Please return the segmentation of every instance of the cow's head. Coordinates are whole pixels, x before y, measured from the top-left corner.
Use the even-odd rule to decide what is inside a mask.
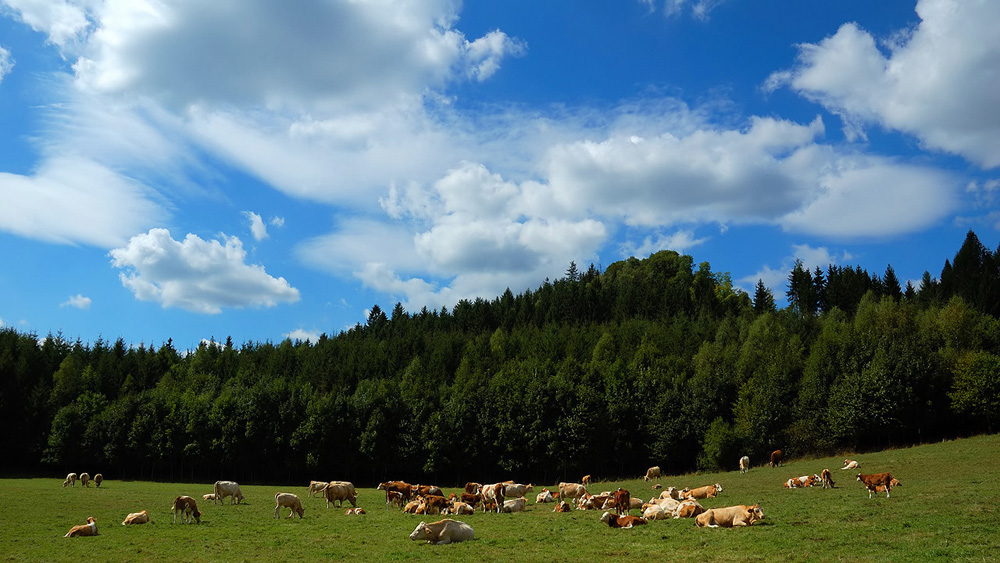
[[[715,485],[715,489],[717,493],[721,493],[723,490],[721,484],[716,483]]]

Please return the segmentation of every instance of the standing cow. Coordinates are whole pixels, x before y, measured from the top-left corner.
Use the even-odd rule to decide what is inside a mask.
[[[783,458],[783,453],[781,449],[773,451],[770,455],[770,460],[769,465],[772,467],[777,467],[781,465]]]
[[[655,466],[648,468],[646,474],[643,479],[647,482],[659,478],[661,475],[661,471],[659,466]]]
[[[357,495],[355,487],[351,482],[341,481],[331,481],[327,486],[324,492],[327,508],[329,508],[333,502],[338,502],[337,507],[342,507],[343,500],[349,501],[352,507],[357,507]]]
[[[747,456],[743,456],[739,461],[739,465],[741,473],[747,473],[750,467],[750,458]]]
[[[224,497],[231,496],[231,504],[238,504],[242,501],[244,497],[237,482],[229,481],[216,481],[214,485],[214,493],[213,502],[224,502]]]
[[[296,494],[279,492],[275,494],[276,505],[274,511],[274,518],[279,518],[279,511],[281,507],[289,508],[290,512],[288,518],[292,518],[294,514],[298,514],[300,520],[304,515],[304,509],[298,496]]]

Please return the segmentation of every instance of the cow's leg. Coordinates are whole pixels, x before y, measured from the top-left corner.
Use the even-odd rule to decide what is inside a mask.
[[[279,517],[279,513],[280,505],[276,505],[273,518],[277,518]]]

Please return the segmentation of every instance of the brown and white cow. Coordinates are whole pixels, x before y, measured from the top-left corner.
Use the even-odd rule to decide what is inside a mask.
[[[359,507],[351,508],[345,510],[345,515],[363,515],[367,514],[363,508]]]
[[[465,485],[465,492],[469,494],[479,494],[482,486],[480,483],[472,482],[467,482]]]
[[[400,493],[402,496],[404,501],[409,502],[413,497],[413,486],[410,484],[403,481],[388,481],[379,484],[376,490],[382,490],[386,492],[386,505],[389,506],[390,502],[389,493],[394,491]]]
[[[622,528],[624,529],[631,528],[637,525],[643,525],[647,524],[646,518],[629,515],[625,515],[621,516],[617,515],[613,515],[609,512],[604,512],[599,520],[606,523],[613,528]]]
[[[619,487],[616,491],[612,492],[612,496],[614,500],[616,513],[620,515],[624,515],[628,513],[631,508],[631,496],[630,491]]]
[[[560,501],[556,506],[552,512],[566,513],[572,511],[571,505],[565,501]]]
[[[559,498],[562,500],[573,499],[578,499],[583,496],[589,494],[585,486],[581,484],[573,483],[559,482],[558,487]]]
[[[893,487],[901,486],[901,483],[897,479],[893,478],[890,481],[890,486]],[[877,493],[886,491],[886,485],[878,485],[875,492]]]
[[[333,502],[338,502],[338,507],[342,507],[343,500],[349,501],[352,507],[357,507],[357,495],[355,487],[351,482],[343,481],[330,481],[324,491],[324,496],[326,500],[326,505],[328,509]]]
[[[225,497],[231,497],[231,504],[239,504],[244,497],[237,482],[231,481],[216,481],[214,485],[214,494],[213,503],[224,502]]]
[[[496,507],[495,511],[499,513],[503,505],[505,496],[506,484],[501,482],[482,486],[482,493],[484,504],[484,512],[487,510],[486,503],[491,503]]]
[[[449,519],[445,519],[429,524],[422,521],[409,536],[412,541],[420,541],[425,540],[429,543],[434,544],[446,544],[459,542],[474,539],[474,531],[471,526],[463,522]]]
[[[705,508],[695,499],[686,499],[678,504],[678,505],[673,512],[673,516],[675,519],[696,517],[705,512]]]
[[[418,509],[423,505],[420,501],[413,500],[415,501],[409,501],[403,508],[403,513],[416,514]]]
[[[686,494],[690,489],[679,490],[674,487],[670,486],[665,490],[660,493],[659,498],[671,498],[679,501],[682,497],[682,493]]]
[[[724,490],[720,484],[716,483],[715,485],[710,485],[684,491],[680,493],[681,498],[692,499],[699,499],[714,498]]]
[[[71,528],[67,534],[63,537],[79,537],[94,536],[98,535],[98,531],[95,517],[88,517],[87,524],[77,525]]]
[[[282,507],[291,509],[288,518],[292,518],[294,514],[298,514],[300,520],[304,515],[304,509],[299,498],[296,494],[279,492],[275,494],[276,505],[274,511],[274,518],[279,518],[279,511]]]
[[[174,514],[174,523],[176,523],[178,514],[180,515],[182,524],[193,522],[200,524],[200,516],[203,514],[198,510],[195,499],[188,496],[179,496],[175,498],[171,508]]]
[[[555,502],[555,499],[551,492],[546,487],[541,492],[536,495],[536,503],[542,503]]]
[[[78,477],[77,473],[68,473],[62,487],[71,486],[75,487],[75,482],[77,481]]]
[[[474,507],[467,503],[459,501],[454,501],[441,513],[444,514],[469,515],[474,514]]]
[[[840,469],[843,470],[854,469],[858,467],[858,462],[855,460],[845,459],[844,461],[844,465],[845,466]]]
[[[123,525],[145,524],[150,522],[150,518],[148,515],[146,510],[142,510],[141,512],[131,513],[128,514],[122,524]]]
[[[832,475],[829,469],[825,468],[821,472],[820,477],[822,481],[822,486],[824,489],[831,488],[835,488],[835,483],[832,478]]]
[[[586,485],[592,484],[591,483],[591,475],[589,474],[584,476],[581,479],[581,484]]]
[[[869,499],[878,491],[878,487],[882,486],[886,493],[886,497],[889,498],[894,478],[891,473],[886,472],[875,474],[857,474],[856,478],[864,484],[869,493]]]
[[[646,475],[644,476],[643,480],[647,482],[659,478],[661,475],[661,471],[659,466],[654,466],[647,469]]]
[[[213,493],[203,494],[203,500],[207,501],[216,499],[216,495]]]
[[[429,514],[437,514],[439,513],[448,507],[448,501],[444,496],[438,495],[423,495],[418,497],[418,501],[422,503],[424,509],[422,513]]]
[[[418,485],[413,485],[413,495],[426,495],[443,496],[443,493],[440,487],[427,485]]]
[[[770,460],[769,465],[772,467],[776,467],[781,465],[783,460],[783,453],[781,449],[773,451],[770,455]]]
[[[729,527],[748,526],[764,519],[764,514],[758,503],[752,506],[738,505],[724,508],[710,509],[697,516],[695,520],[698,527]]]

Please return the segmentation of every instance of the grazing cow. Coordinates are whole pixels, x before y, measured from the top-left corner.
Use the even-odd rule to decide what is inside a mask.
[[[844,462],[845,466],[840,469],[845,470],[850,469],[854,469],[858,467],[858,462],[855,460],[845,459]]]
[[[714,485],[705,486],[681,492],[680,494],[681,498],[692,499],[699,499],[714,498],[724,490],[720,484],[717,483]]]
[[[181,516],[181,523],[184,524],[193,521],[200,524],[200,517],[202,513],[198,509],[195,500],[188,496],[177,496],[174,501],[171,508],[174,514],[174,523],[176,523],[178,514]]]
[[[675,519],[696,517],[705,512],[705,508],[696,500],[692,499],[688,499],[679,503],[673,514]]]
[[[745,473],[749,471],[750,465],[750,458],[747,456],[742,456],[739,461],[739,466],[741,473]]]
[[[822,481],[822,486],[824,489],[829,488],[835,488],[835,483],[832,478],[832,475],[829,469],[824,468],[821,472],[820,476]]]
[[[62,487],[71,486],[75,487],[75,483],[79,476],[75,473],[69,473],[66,478]]]
[[[549,489],[546,488],[536,495],[536,503],[541,503],[554,502],[555,499]]]
[[[355,487],[351,482],[343,481],[330,481],[324,491],[327,509],[334,502],[338,503],[337,507],[342,507],[343,500],[349,501],[352,507],[357,507],[357,495]]]
[[[484,503],[484,511],[486,511],[486,502],[492,503],[496,507],[495,511],[499,513],[504,501],[506,485],[503,483],[495,483],[497,484],[484,485],[482,488],[482,492]]]
[[[764,519],[764,514],[758,503],[752,506],[738,505],[724,508],[710,509],[699,515],[695,518],[697,527],[727,527],[748,526]]]
[[[377,490],[384,490],[386,493],[386,504],[388,509],[389,503],[389,493],[394,491],[400,493],[402,496],[404,501],[410,501],[413,496],[413,486],[403,481],[389,481],[378,484]]]
[[[410,501],[403,507],[403,513],[416,514],[418,509],[421,507],[422,503],[419,501],[413,500],[415,501]]]
[[[581,478],[581,484],[586,485],[587,485],[591,484],[591,475],[586,475]]]
[[[658,505],[656,504],[644,505],[642,516],[647,520],[662,520],[667,518],[667,511]]]
[[[886,497],[889,498],[892,485],[893,477],[891,473],[886,472],[875,474],[857,474],[856,478],[864,484],[869,493],[869,499],[877,492],[878,485],[885,487]]]
[[[611,494],[614,500],[616,513],[619,515],[623,515],[627,514],[631,508],[631,499],[630,490],[619,488]]]
[[[654,466],[647,469],[646,476],[644,476],[643,480],[648,482],[656,479],[661,476],[661,471],[659,466]]]
[[[631,528],[636,525],[642,525],[647,524],[647,520],[645,518],[628,515],[621,516],[613,515],[609,512],[604,512],[599,520],[606,523],[612,528]]]
[[[504,495],[506,497],[512,497],[514,498],[526,496],[527,493],[533,490],[533,485],[531,484],[523,485],[525,484],[505,484]]]
[[[98,535],[98,531],[95,517],[88,517],[87,524],[77,525],[71,528],[67,534],[63,537],[77,537],[94,536]]]
[[[519,498],[504,501],[502,506],[500,512],[505,513],[523,512],[526,506],[527,500],[523,497],[517,497]]]
[[[80,474],[80,480],[82,485],[89,488],[89,484],[90,478],[89,474],[85,472],[84,472]]]
[[[323,492],[328,484],[328,482],[322,481],[310,481],[308,493],[308,496],[312,497],[318,494]]]
[[[893,478],[890,481],[889,486],[894,487],[901,486],[901,483],[897,479]],[[886,491],[886,485],[877,485],[875,492],[877,493]]]
[[[473,506],[467,503],[459,501],[455,501],[446,509],[447,513],[451,514],[462,515],[469,515],[474,514],[474,510]],[[446,513],[443,510],[442,513]]]
[[[203,500],[207,501],[216,499],[216,495],[213,493],[203,494]]]
[[[100,472],[94,476],[93,480],[95,484],[95,486],[99,488],[100,487],[102,482],[103,482],[103,476]]]
[[[589,494],[585,486],[581,484],[560,482],[558,486],[559,492],[559,498],[563,500],[570,499],[578,499]]]
[[[364,515],[367,513],[366,512],[363,508],[359,507],[355,507],[357,508],[352,508],[346,509],[345,514],[346,515]]]
[[[482,486],[480,483],[472,482],[467,482],[465,485],[465,492],[469,494],[479,494]]]
[[[214,485],[214,494],[213,503],[223,502],[226,497],[231,497],[231,505],[235,503],[238,504],[242,501],[244,497],[237,482],[229,481],[216,481]]]
[[[572,511],[570,504],[565,501],[560,501],[556,506],[552,512],[556,512],[563,513]]]
[[[429,524],[422,521],[409,536],[411,540],[416,541],[426,540],[427,543],[438,544],[446,544],[459,542],[474,539],[474,531],[471,526],[463,522],[450,519],[445,519]]]
[[[279,511],[281,507],[289,508],[290,512],[288,518],[292,518],[294,514],[298,514],[300,519],[304,517],[304,509],[299,498],[296,494],[279,492],[275,494],[276,505],[274,511],[274,518],[279,518]]]
[[[122,525],[144,524],[150,522],[150,518],[148,515],[146,510],[142,510],[141,512],[131,513],[128,514],[125,519],[122,523]]]
[[[770,455],[770,460],[769,465],[772,467],[776,467],[781,465],[783,458],[783,453],[781,449],[773,451]]]

